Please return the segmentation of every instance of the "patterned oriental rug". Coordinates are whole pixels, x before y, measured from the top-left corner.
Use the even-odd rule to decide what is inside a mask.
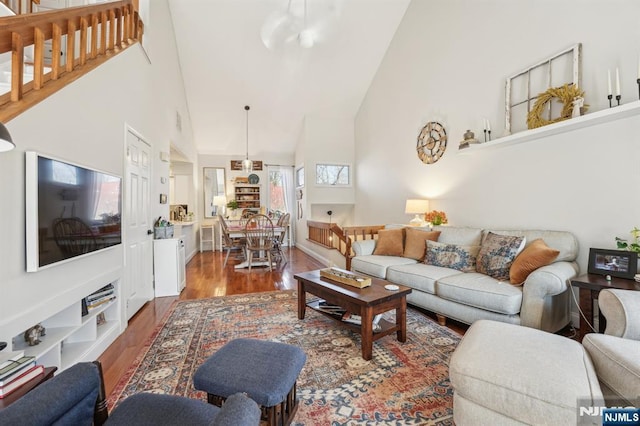
[[[128,396],[142,391],[180,395],[206,401],[206,394],[193,389],[191,376],[203,361],[229,340],[241,337],[264,339],[297,345],[307,353],[307,362],[298,379],[299,407],[293,425],[452,425],[452,390],[448,376],[448,360],[461,337],[410,307],[407,314],[407,343],[399,343],[393,334],[374,342],[372,361],[364,361],[361,356],[360,337],[334,321],[308,308],[304,321],[297,318],[297,294],[294,290],[176,302],[134,363],[116,386],[109,399],[110,408]],[[393,312],[387,312],[387,318],[393,320]]]

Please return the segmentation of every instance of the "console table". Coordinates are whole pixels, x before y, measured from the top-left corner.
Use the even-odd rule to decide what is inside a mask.
[[[571,280],[571,285],[575,287],[579,288],[579,306],[582,312],[592,325],[594,325],[596,316],[593,307],[594,302],[598,299],[599,292],[604,289],[613,289],[640,290],[640,284],[633,280],[614,277],[609,281],[602,275],[594,274],[585,274]],[[583,336],[592,331],[589,325],[581,315],[580,318],[579,340],[582,341]],[[603,316],[599,316],[598,332],[603,333],[606,326],[606,320]]]

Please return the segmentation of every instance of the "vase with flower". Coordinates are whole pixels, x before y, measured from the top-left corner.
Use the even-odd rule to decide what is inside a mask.
[[[425,214],[425,221],[430,223],[433,226],[443,225],[448,223],[448,220],[445,212],[443,211],[438,211],[434,210]]]

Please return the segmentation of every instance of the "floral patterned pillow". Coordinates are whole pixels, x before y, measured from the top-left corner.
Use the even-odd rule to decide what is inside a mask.
[[[477,264],[477,271],[501,281],[510,281],[510,269],[513,262],[516,257],[525,245],[525,238],[520,236],[509,236],[496,234],[489,232],[482,243],[478,257]]]
[[[425,259],[426,264],[454,269],[464,272],[475,272],[476,268],[476,259],[481,246],[466,246],[442,243],[426,240],[427,248]]]

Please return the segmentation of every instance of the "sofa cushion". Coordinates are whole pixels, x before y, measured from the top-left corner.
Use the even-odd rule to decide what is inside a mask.
[[[478,246],[467,246],[443,243],[426,240],[427,246],[425,259],[425,263],[431,265],[454,269],[464,272],[471,272],[476,270],[476,260],[480,247]]]
[[[518,236],[509,236],[501,235],[489,232],[485,237],[482,243],[478,257],[476,268],[478,272],[488,275],[498,280],[509,281],[509,271],[512,263],[519,252],[523,249],[525,242],[525,238]]]
[[[575,261],[578,253],[578,241],[572,233],[564,231],[530,230],[488,230],[483,233],[491,232],[502,235],[521,236],[525,237],[526,241],[525,247],[533,241],[539,238],[543,239],[548,246],[561,252],[555,260],[555,262],[564,261]]]
[[[477,273],[464,273],[445,277],[436,281],[436,295],[444,299],[459,303],[507,315],[514,315],[520,312],[522,300],[522,288],[505,283],[483,274]]]
[[[353,258],[351,262],[351,271],[363,273],[375,277],[385,279],[387,272],[387,268],[391,266],[398,265],[414,264],[418,262],[413,259],[402,257],[392,256],[366,255],[364,256],[358,256]]]
[[[387,271],[387,280],[395,284],[405,285],[414,289],[433,294],[435,294],[435,282],[439,279],[450,275],[461,274],[458,270],[419,263],[414,264],[390,266]]]
[[[482,230],[478,228],[444,226],[440,225],[433,228],[434,231],[441,231],[438,241],[444,243],[469,246],[479,246],[481,242]]]
[[[628,403],[635,403],[640,395],[640,362],[638,356],[640,352],[640,341],[602,334],[590,333],[585,336],[582,343],[592,359],[599,381],[605,385],[602,390],[611,392],[606,397],[611,399],[611,403],[617,406],[620,402],[615,399],[623,398]]]
[[[386,229],[378,231],[378,240],[373,255],[389,256],[402,256],[403,252],[404,228],[399,228],[397,229]]]
[[[405,233],[404,257],[406,257],[421,261],[424,259],[426,251],[426,240],[437,241],[441,231],[429,231],[421,229],[406,228]]]
[[[516,257],[510,269],[510,283],[518,285],[523,284],[529,274],[540,267],[550,264],[558,255],[560,251],[548,247],[544,241],[540,238],[535,240],[525,247],[521,253]]]

